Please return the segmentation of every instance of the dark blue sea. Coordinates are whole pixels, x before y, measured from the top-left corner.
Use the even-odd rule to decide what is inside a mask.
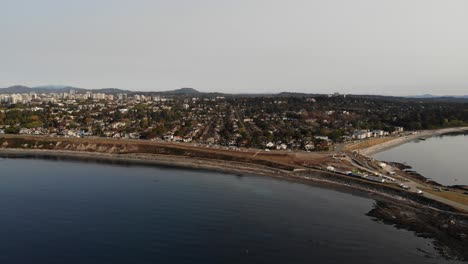
[[[214,172],[184,170],[180,169],[93,163],[87,162],[2,158],[0,164],[0,264],[55,263],[59,264],[88,263],[104,264],[135,263],[358,263],[454,263],[437,257],[430,258],[426,255],[436,255],[431,240],[418,237],[412,232],[381,223],[366,215],[376,202],[368,197],[267,177],[230,175]]]

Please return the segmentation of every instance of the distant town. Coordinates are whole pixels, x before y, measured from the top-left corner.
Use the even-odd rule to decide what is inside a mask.
[[[270,150],[290,150],[319,151],[332,149],[336,143],[400,134],[414,130],[467,125],[468,119],[468,108],[466,103],[401,98],[346,95],[335,93],[327,95],[288,94],[255,96],[208,94],[195,92],[166,95],[146,93],[105,93],[70,89],[63,92],[42,92],[8,93],[0,94],[0,134],[46,135],[52,137],[100,137],[193,143],[232,148],[248,147]]]

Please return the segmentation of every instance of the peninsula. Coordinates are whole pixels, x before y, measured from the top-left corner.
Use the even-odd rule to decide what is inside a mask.
[[[229,173],[262,175],[333,188],[362,195],[372,195],[379,205],[369,214],[379,219],[433,238],[443,246],[443,252],[449,249],[460,259],[468,259],[465,248],[468,244],[460,241],[460,235],[468,233],[468,203],[463,186],[442,186],[417,174],[408,172],[402,164],[389,164],[373,159],[372,154],[417,138],[425,138],[439,134],[464,131],[468,125],[468,107],[463,98],[410,98],[335,94],[300,94],[292,93],[239,95],[201,92],[188,88],[164,92],[136,92],[114,89],[90,90],[67,87],[40,88],[10,87],[0,91],[0,155],[4,157],[29,157],[89,160],[95,161],[181,167],[192,169],[216,170]],[[441,230],[440,226],[451,227]]]

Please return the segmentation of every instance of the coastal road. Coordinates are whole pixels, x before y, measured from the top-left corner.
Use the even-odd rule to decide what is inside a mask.
[[[422,194],[426,197],[439,202],[446,204],[463,211],[468,213],[468,206],[439,196],[426,192]],[[411,188],[410,191],[417,192],[418,189],[422,190],[425,188],[432,188],[434,187],[424,185],[411,180],[399,175],[399,176],[408,180],[410,182],[404,183]]]
[[[430,193],[424,192],[422,195],[433,200],[449,205],[457,209],[468,213],[468,206],[439,196]],[[424,190],[424,188],[433,188],[430,186],[424,185],[408,178],[400,174],[397,174],[397,176],[405,180],[405,182],[396,181],[397,184],[402,183],[410,187],[409,192],[417,193],[420,190]],[[347,157],[347,160],[355,167],[359,169],[370,173],[373,174],[376,172],[371,169],[367,168],[356,163],[351,157]]]

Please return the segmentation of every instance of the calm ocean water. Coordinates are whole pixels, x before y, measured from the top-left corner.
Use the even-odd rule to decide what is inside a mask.
[[[468,134],[459,134],[457,135],[446,135],[437,137],[433,137],[426,140],[417,140],[388,150],[374,155],[374,158],[385,161],[394,161],[410,165],[416,171],[422,175],[444,185],[468,185]]]
[[[297,263],[454,263],[436,258],[426,258],[423,251],[434,253],[431,241],[417,237],[411,232],[377,222],[365,215],[374,205],[374,200],[331,190],[266,177],[240,176],[210,172],[162,168],[29,159],[0,159],[0,263],[82,263]]]

